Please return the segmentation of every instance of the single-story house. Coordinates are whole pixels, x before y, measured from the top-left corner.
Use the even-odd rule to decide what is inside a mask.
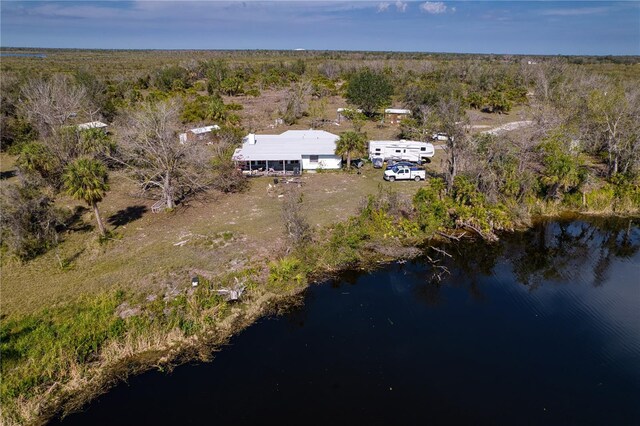
[[[330,169],[340,169],[343,159],[335,153],[338,136],[322,130],[289,130],[279,135],[262,135],[250,134],[243,138],[243,145],[235,150],[232,159],[247,173],[267,172],[301,172],[305,170]]]
[[[92,129],[102,129],[105,133],[108,126],[104,123],[99,121],[94,121],[86,123],[80,124],[76,128],[80,131]]]
[[[411,115],[411,110],[407,109],[387,108],[389,109],[385,109],[384,116],[384,121],[390,124],[399,124],[401,120]]]
[[[210,139],[214,130],[218,130],[221,128],[217,125],[211,125],[202,127],[190,129],[183,133],[179,134],[180,141],[181,143],[206,140],[212,141]]]

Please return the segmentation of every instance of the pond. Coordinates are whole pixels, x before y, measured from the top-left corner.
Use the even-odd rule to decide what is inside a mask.
[[[340,279],[309,288],[303,305],[282,316],[265,318],[231,340],[216,356],[213,362],[182,365],[169,374],[153,371],[132,378],[91,403],[84,412],[72,414],[61,422],[67,425],[159,424],[343,424],[604,425],[640,425],[640,228],[630,220],[572,220],[541,222],[529,231],[503,236],[499,244],[464,242],[436,247],[453,256],[428,247],[425,252],[431,259],[392,264],[370,273],[346,273]]]
[[[0,57],[30,57],[43,59],[47,57],[47,55],[42,53],[26,53],[6,52],[0,52]]]

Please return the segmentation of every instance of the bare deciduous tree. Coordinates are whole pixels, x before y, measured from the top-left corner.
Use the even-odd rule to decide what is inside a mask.
[[[178,134],[179,124],[178,118],[180,109],[178,103],[170,100],[165,102],[146,104],[130,114],[128,120],[123,126],[118,155],[116,159],[130,170],[144,192],[153,188],[160,189],[167,209],[174,208],[179,197],[203,187],[207,182],[207,157],[203,145],[195,141],[180,142]]]
[[[318,65],[318,72],[327,78],[332,80],[338,77],[340,73],[340,69],[338,65],[333,62],[324,62]]]
[[[324,124],[327,103],[325,99],[319,99],[311,102],[309,109],[309,115],[311,119],[311,128],[316,129],[322,126],[323,122]]]
[[[247,179],[237,167],[233,161],[232,156],[237,145],[229,142],[223,139],[212,148],[213,153],[211,161],[211,166],[213,174],[212,187],[218,190],[226,193],[239,192],[247,188],[249,183]]]
[[[286,109],[283,114],[283,118],[287,124],[292,124],[302,117],[306,110],[308,98],[311,92],[312,86],[309,81],[299,81],[301,82],[294,83],[287,94],[287,98]]]
[[[469,143],[469,130],[468,119],[463,106],[459,101],[452,97],[448,99],[441,99],[436,106],[436,113],[439,119],[440,129],[448,135],[448,139],[444,148],[447,155],[447,168],[445,173],[448,190],[452,189],[455,177],[459,173],[465,152]]]
[[[47,137],[56,134],[69,120],[87,107],[88,99],[85,89],[81,86],[74,84],[69,77],[62,75],[56,75],[47,80],[41,79],[30,80],[23,88],[21,93],[24,99],[22,106],[24,114],[37,129],[40,135]]]
[[[429,105],[418,105],[413,111],[411,119],[402,120],[401,127],[402,136],[414,140],[425,141],[429,141],[434,131],[434,125],[436,121],[435,117],[435,108]]]
[[[311,227],[306,218],[303,211],[303,193],[296,190],[290,189],[285,194],[282,209],[282,216],[285,228],[286,235],[294,247],[308,242],[311,238]]]
[[[620,85],[607,84],[590,92],[587,103],[589,111],[588,117],[592,130],[591,136],[594,140],[596,147],[602,146],[607,153],[609,170],[609,175],[612,176],[620,172],[626,172],[634,167],[638,160],[638,150],[640,143],[639,123],[640,119],[640,96],[637,87],[624,87]]]

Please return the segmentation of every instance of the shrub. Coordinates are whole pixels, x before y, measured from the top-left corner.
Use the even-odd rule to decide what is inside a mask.
[[[305,244],[311,240],[311,227],[303,211],[303,198],[304,194],[294,190],[286,191],[283,202],[281,214],[285,229],[285,234],[294,248]]]
[[[53,200],[34,186],[24,184],[22,185],[13,185],[3,188],[0,200],[0,209],[3,213],[0,217],[0,234],[2,238],[2,244],[7,247],[10,252],[22,260],[31,259],[45,252],[58,243],[56,228],[61,222],[59,213],[54,209]]]
[[[172,90],[177,90],[190,87],[188,71],[184,68],[177,66],[169,66],[157,71],[155,79],[155,86],[163,92],[168,92]]]
[[[577,188],[586,180],[587,175],[583,160],[580,156],[571,152],[570,148],[571,144],[562,128],[557,130],[542,142],[538,148],[542,155],[542,162],[544,167],[540,181],[545,192],[546,198],[561,199],[564,194]]]
[[[286,291],[306,285],[307,281],[305,270],[301,261],[294,257],[288,256],[290,257],[285,257],[278,261],[269,262],[269,273],[267,281],[267,287],[273,291]]]
[[[585,196],[588,208],[599,211],[603,211],[609,209],[613,207],[616,195],[614,187],[611,185],[606,185],[601,188],[588,192]]]
[[[414,197],[414,205],[418,213],[417,222],[422,231],[430,235],[443,228],[452,225],[450,219],[448,212],[449,208],[445,199],[443,199],[444,183],[441,179],[433,179],[428,186],[420,188]]]
[[[63,166],[61,162],[48,146],[38,142],[30,142],[23,146],[17,160],[16,164],[19,170],[29,181],[39,183],[41,180],[55,187],[59,187]]]

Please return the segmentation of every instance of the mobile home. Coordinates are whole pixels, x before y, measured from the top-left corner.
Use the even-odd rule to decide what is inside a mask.
[[[393,160],[398,161],[402,161],[423,162],[434,156],[435,150],[433,144],[425,142],[415,141],[400,140],[398,141],[369,141],[369,157],[372,161],[377,158],[381,158],[385,161]]]

